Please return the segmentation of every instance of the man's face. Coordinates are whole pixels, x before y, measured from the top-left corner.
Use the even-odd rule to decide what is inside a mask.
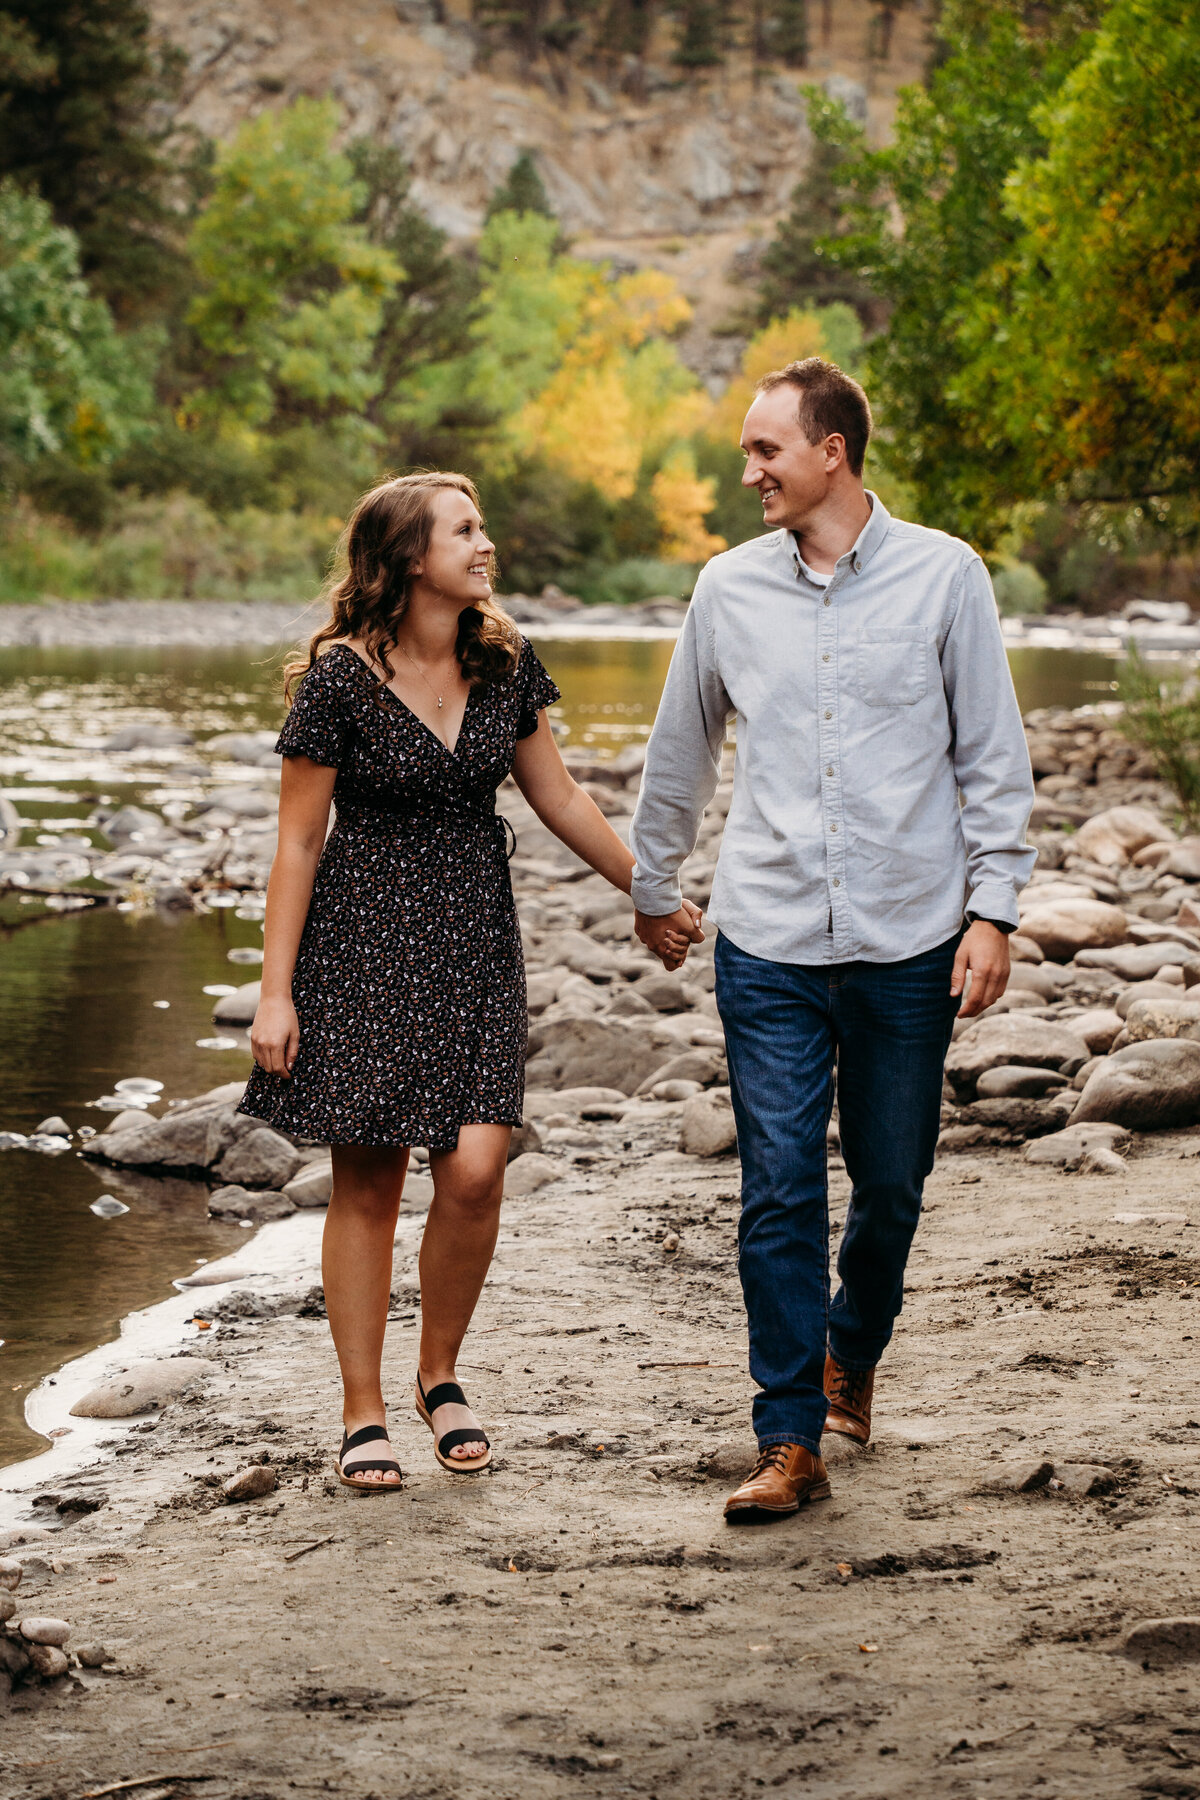
[[[830,474],[839,465],[842,440],[836,436],[811,444],[798,420],[799,391],[787,383],[757,395],[746,415],[740,445],[747,459],[742,484],[758,490],[762,503],[764,525],[769,528],[799,529],[828,492]]]

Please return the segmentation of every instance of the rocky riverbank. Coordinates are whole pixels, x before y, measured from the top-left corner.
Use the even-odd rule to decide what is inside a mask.
[[[1012,988],[984,1020],[960,1027],[948,1062],[942,1140],[897,1338],[882,1369],[872,1450],[830,1445],[834,1502],[765,1532],[735,1535],[720,1523],[721,1498],[753,1454],[735,1254],[738,1175],[709,940],[669,977],[631,940],[627,906],[554,841],[508,789],[500,801],[519,835],[513,870],[528,960],[531,1025],[527,1122],[513,1150],[499,1254],[460,1370],[498,1446],[492,1471],[473,1482],[440,1472],[408,1405],[419,1305],[414,1255],[432,1186],[419,1166],[408,1181],[396,1242],[386,1376],[406,1485],[396,1498],[349,1496],[332,1478],[338,1391],[319,1285],[319,1233],[331,1175],[324,1146],[291,1141],[235,1113],[238,1082],[196,1097],[138,1094],[81,1146],[117,1194],[175,1171],[205,1179],[213,1209],[291,1235],[286,1277],[256,1247],[199,1271],[163,1313],[157,1353],[106,1352],[94,1378],[35,1396],[39,1426],[95,1445],[14,1495],[0,1669],[19,1728],[0,1764],[13,1800],[58,1800],[127,1780],[165,1796],[203,1789],[216,1800],[299,1791],[432,1796],[622,1794],[719,1800],[749,1784],[820,1796],[988,1791],[1181,1795],[1200,1785],[1200,1628],[1194,1619],[1200,1430],[1192,1313],[1200,1290],[1194,1163],[1200,1127],[1200,845],[1170,830],[1168,797],[1104,713],[1030,714],[1040,868],[1024,900]],[[228,807],[191,840],[188,817],[153,814],[120,892],[137,905],[184,886],[168,849],[229,850],[186,895],[189,906],[253,901],[270,857],[273,760],[251,740],[245,785],[265,806],[249,834]],[[639,750],[610,763],[571,760],[618,830],[626,828],[640,780]],[[728,768],[687,871],[686,890],[706,900],[731,790]],[[238,1039],[253,1008],[253,984],[218,999],[215,1029]],[[834,1125],[830,1146],[833,1249],[849,1197]],[[37,1149],[71,1144],[46,1120]]]
[[[260,645],[291,644],[308,637],[326,614],[317,601],[288,604],[234,601],[112,600],[69,602],[55,600],[40,604],[0,604],[0,647],[70,647]],[[569,634],[580,630],[662,634],[677,630],[687,606],[669,595],[632,605],[590,605],[550,587],[541,596],[501,595],[502,603],[522,629],[557,629]]]

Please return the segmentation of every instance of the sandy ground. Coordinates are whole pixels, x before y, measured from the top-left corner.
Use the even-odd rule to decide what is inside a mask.
[[[331,1481],[339,1395],[325,1320],[291,1313],[219,1324],[201,1341],[214,1369],[206,1393],[141,1426],[115,1428],[115,1455],[62,1488],[105,1492],[109,1503],[25,1555],[22,1609],[70,1618],[76,1643],[100,1637],[118,1654],[112,1669],[17,1694],[0,1720],[0,1791],[14,1800],[66,1800],[153,1775],[135,1794],[257,1800],[309,1793],[407,1800],[629,1795],[724,1800],[762,1790],[814,1796],[1200,1796],[1200,1663],[1152,1671],[1120,1654],[1123,1632],[1137,1620],[1199,1611],[1200,1409],[1193,1336],[1200,1333],[1200,1239],[1191,1133],[1140,1140],[1122,1177],[1066,1176],[1024,1164],[1019,1150],[944,1157],[931,1180],[903,1318],[879,1380],[875,1445],[832,1468],[833,1499],[770,1528],[729,1529],[720,1502],[749,1453],[745,1336],[734,1265],[737,1163],[681,1156],[667,1106],[662,1117],[599,1127],[590,1158],[532,1198],[508,1202],[497,1262],[460,1370],[498,1447],[492,1472],[472,1479],[443,1474],[411,1409],[419,1210],[402,1213],[386,1366],[406,1484],[398,1497],[357,1497]],[[995,1491],[1009,1470],[1040,1459],[1108,1465],[1114,1490],[1099,1497]],[[279,1471],[280,1489],[266,1500],[223,1506],[208,1481],[266,1456]],[[1114,1213],[1184,1212],[1191,1223],[1116,1223]],[[847,1195],[844,1172],[832,1174],[834,1240]]]

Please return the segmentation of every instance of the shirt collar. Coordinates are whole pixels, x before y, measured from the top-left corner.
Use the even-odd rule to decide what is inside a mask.
[[[891,523],[890,515],[876,494],[870,490],[865,490],[871,509],[870,516],[851,549],[838,559],[834,573],[848,563],[855,573],[861,573],[885,539]],[[804,575],[811,578],[812,574],[800,554],[794,534],[789,531],[793,564]],[[826,576],[824,580],[829,581],[833,576]]]

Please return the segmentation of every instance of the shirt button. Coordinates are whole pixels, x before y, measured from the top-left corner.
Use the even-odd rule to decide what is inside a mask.
[[[831,601],[829,597],[826,597],[823,602],[824,606],[828,607],[831,605]]]
[[[832,717],[832,712],[829,710],[825,710],[823,716],[825,720],[830,720]]]
[[[827,767],[825,772],[827,777],[832,778],[835,772],[834,767],[831,765]]]
[[[822,658],[822,662],[827,664],[830,660],[830,653],[823,653]]]
[[[831,885],[835,888],[841,887],[840,878],[834,877]]]
[[[830,826],[830,831],[836,833],[838,830],[838,824],[834,821]]]

